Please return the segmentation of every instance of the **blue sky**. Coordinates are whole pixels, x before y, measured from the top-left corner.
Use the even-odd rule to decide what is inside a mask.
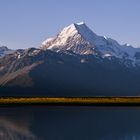
[[[72,23],[83,21],[96,33],[100,35],[104,35],[112,38],[117,40],[120,44],[127,43],[131,44],[135,46],[140,46],[140,0],[0,0],[0,45],[8,45],[9,48],[19,48],[38,47],[46,38],[54,36],[64,27]]]

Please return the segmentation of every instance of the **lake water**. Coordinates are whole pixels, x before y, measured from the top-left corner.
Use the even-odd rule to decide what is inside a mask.
[[[40,106],[28,107],[0,107],[0,140],[140,140],[140,108],[138,107],[81,107],[77,107],[79,106],[74,107],[52,106],[44,106],[40,107]]]

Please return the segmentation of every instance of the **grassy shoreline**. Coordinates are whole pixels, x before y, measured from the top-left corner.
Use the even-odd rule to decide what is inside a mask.
[[[140,106],[140,96],[129,96],[127,97],[0,97],[0,105],[92,105],[101,106],[99,105],[108,106],[131,106],[136,105]]]

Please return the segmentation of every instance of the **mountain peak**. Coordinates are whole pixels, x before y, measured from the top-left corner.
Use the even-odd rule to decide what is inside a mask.
[[[86,26],[86,23],[82,21],[81,22],[73,23],[69,25],[70,26],[75,26],[76,29],[76,25],[77,26]],[[67,27],[68,27],[68,26],[67,26]]]
[[[43,47],[45,46],[45,48],[50,49],[59,48],[59,46],[63,46],[70,43],[70,39],[71,41],[71,46],[75,44],[76,42],[76,44],[81,40],[85,40],[83,41],[91,43],[93,41],[91,40],[96,40],[97,36],[96,34],[91,31],[93,30],[90,30],[88,26],[83,22],[78,22],[80,23],[75,23],[71,24],[68,26],[64,27],[61,31],[57,36],[58,37],[48,39],[46,40],[42,43]]]
[[[106,44],[106,40],[102,37],[97,35],[83,22],[78,22],[80,23],[75,23],[71,24],[68,26],[62,29],[62,30],[55,38],[51,38],[46,40],[42,43],[42,45],[44,49],[48,49],[57,51],[64,50],[70,50],[74,52],[74,53],[83,54],[94,54],[95,52],[95,46],[102,46]]]
[[[75,23],[71,24],[68,26],[64,27],[60,33],[59,32],[59,36],[63,36],[67,37],[68,36],[72,36],[76,33],[82,34],[86,31],[89,30],[89,29],[84,22],[78,22],[80,23]]]
[[[84,25],[86,24],[82,21],[83,22],[76,23],[76,25]]]
[[[63,29],[56,37],[48,39],[42,43],[42,45],[44,49],[48,49],[59,52],[60,51],[62,50],[65,51],[69,50],[77,54],[82,54],[80,55],[89,54],[97,55],[98,54],[104,58],[104,57],[113,56],[117,58],[122,58],[134,60],[136,59],[135,56],[136,52],[138,54],[137,52],[140,52],[140,48],[138,49],[134,48],[131,46],[127,44],[128,45],[121,45],[116,41],[112,39],[105,36],[100,36],[94,33],[84,22],[79,22],[81,23],[74,23],[64,28]]]

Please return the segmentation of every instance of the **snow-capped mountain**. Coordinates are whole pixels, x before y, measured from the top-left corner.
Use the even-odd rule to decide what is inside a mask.
[[[62,30],[56,37],[48,39],[42,43],[41,48],[30,48],[23,50],[17,50],[0,58],[0,94],[5,95],[11,96],[11,90],[14,95],[27,95],[60,96],[90,96],[99,95],[103,96],[108,95],[114,96],[133,95],[139,95],[140,91],[140,48],[135,48],[128,44],[121,45],[116,41],[110,38],[104,36],[100,36],[91,31],[86,25],[86,24],[82,22],[80,23],[72,24]]]
[[[96,34],[91,30],[89,29],[85,23],[81,22],[82,23],[78,23],[72,24],[64,28],[56,37],[45,40],[42,44],[43,48],[55,51],[68,50],[69,50],[77,54],[83,55],[88,54],[99,55],[103,57],[113,57],[127,59],[135,61],[139,59],[140,59],[140,48],[135,48],[128,44],[122,45],[121,45],[116,41],[112,39],[105,36],[100,36]]]
[[[5,46],[1,46],[0,49],[0,57],[2,57],[6,55],[7,54],[13,53],[15,51],[7,48],[9,47]]]

